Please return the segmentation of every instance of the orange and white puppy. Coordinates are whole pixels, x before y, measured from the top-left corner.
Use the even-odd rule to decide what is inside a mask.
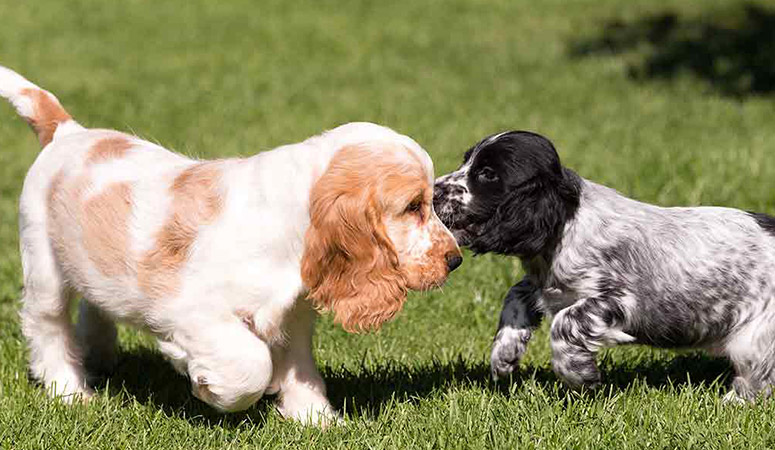
[[[408,291],[438,287],[462,260],[456,242],[432,209],[433,166],[428,154],[413,140],[384,127],[367,123],[350,123],[303,141],[244,159],[195,161],[128,134],[110,130],[86,129],[74,121],[54,96],[12,71],[0,67],[0,96],[6,97],[35,130],[43,149],[26,177],[20,201],[20,236],[25,289],[21,314],[23,332],[29,344],[31,372],[57,397],[90,396],[83,367],[108,366],[114,359],[116,332],[113,319],[131,323],[154,333],[165,356],[190,379],[194,396],[225,412],[246,409],[264,394],[277,393],[281,414],[307,422],[335,417],[311,353],[315,309],[332,311],[336,321],[351,331],[374,329],[399,312]],[[82,296],[77,330],[67,315],[70,300]]]

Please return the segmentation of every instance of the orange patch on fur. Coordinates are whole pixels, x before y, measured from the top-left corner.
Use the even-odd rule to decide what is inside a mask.
[[[85,197],[91,183],[87,175],[81,175],[66,184],[63,172],[59,171],[53,178],[49,190],[48,199],[49,219],[48,230],[55,253],[64,265],[73,264],[71,260],[76,254],[72,251],[79,245],[72,241],[72,229],[74,225],[80,229],[81,242],[88,258],[103,275],[111,277],[131,274],[133,261],[129,256],[129,238],[128,233],[131,210],[131,185],[127,182],[110,184],[100,192],[86,199]]]
[[[123,182],[109,185],[101,192],[85,201],[83,205],[83,212],[80,216],[84,242],[84,246],[90,259],[101,272],[107,276],[125,275],[131,272],[131,262],[128,258],[129,245],[128,226],[131,210],[131,187],[129,183]]]
[[[64,260],[66,253],[66,242],[62,239],[59,224],[59,220],[62,215],[60,204],[57,203],[57,197],[62,195],[62,191],[64,182],[64,173],[60,169],[53,177],[48,191],[47,202],[47,207],[49,212],[48,216],[47,231],[52,244],[53,249],[60,261]]]
[[[107,161],[111,159],[116,159],[124,157],[133,144],[132,141],[125,136],[121,135],[117,135],[100,139],[95,142],[90,149],[86,159],[86,164],[93,164]]]
[[[71,117],[53,96],[39,89],[34,89],[29,88],[21,90],[21,94],[30,98],[33,103],[34,116],[26,119],[37,135],[41,146],[44,147],[50,143],[59,124],[66,121],[71,120]]]
[[[179,273],[188,257],[192,246],[198,234],[200,226],[212,223],[221,211],[223,199],[219,191],[219,184],[221,173],[217,163],[199,163],[186,169],[176,177],[170,189],[172,200],[170,217],[156,237],[156,244],[141,260],[138,266],[138,280],[141,289],[152,298],[159,298],[174,295],[179,288]]]

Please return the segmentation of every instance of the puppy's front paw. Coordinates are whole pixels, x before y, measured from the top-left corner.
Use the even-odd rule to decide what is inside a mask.
[[[282,403],[277,406],[282,416],[286,418],[296,420],[307,426],[314,426],[322,428],[327,428],[333,426],[344,425],[344,419],[326,402],[318,402],[303,406],[294,407]]]
[[[46,383],[47,388],[50,395],[66,404],[75,404],[80,403],[87,404],[94,395],[94,391],[86,385],[85,381],[82,377],[71,374],[65,373]]]
[[[521,359],[525,352],[532,333],[529,329],[518,329],[506,327],[499,330],[494,340],[491,356],[491,369],[494,381],[510,376],[516,370]]]

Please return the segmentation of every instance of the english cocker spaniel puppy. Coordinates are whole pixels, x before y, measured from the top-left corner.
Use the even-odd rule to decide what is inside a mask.
[[[555,373],[572,386],[595,386],[602,380],[595,362],[595,353],[605,346],[634,343],[663,347],[700,347],[728,357],[737,372],[728,399],[751,399],[771,393],[775,377],[775,217],[720,207],[664,208],[631,200],[611,189],[586,180],[562,165],[552,143],[540,135],[519,130],[489,136],[467,151],[461,168],[436,180],[434,202],[436,211],[461,244],[478,253],[492,252],[520,257],[526,276],[507,293],[491,355],[491,367],[494,378],[506,377],[516,369],[533,331],[545,313],[553,315],[551,330],[552,365]]]
[[[438,287],[463,260],[453,237],[439,220],[432,207],[433,169],[429,156],[413,139],[370,123],[350,123],[304,141],[242,159],[196,161],[131,135],[109,130],[87,129],[75,122],[52,95],[8,69],[0,68],[0,95],[8,99],[35,130],[43,150],[27,174],[20,200],[20,237],[25,289],[21,309],[22,329],[29,345],[31,373],[56,397],[90,397],[83,367],[106,366],[115,360],[116,319],[149,330],[158,340],[160,350],[180,372],[188,376],[195,396],[222,411],[245,410],[264,394],[278,394],[278,408],[284,416],[313,422],[335,418],[311,352],[315,310],[332,310],[335,320],[350,331],[375,329],[399,312],[409,291]],[[75,330],[68,316],[70,300],[82,296],[78,325]]]

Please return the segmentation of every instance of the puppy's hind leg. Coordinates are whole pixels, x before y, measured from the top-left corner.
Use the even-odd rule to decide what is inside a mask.
[[[750,322],[734,334],[728,341],[725,351],[735,369],[736,375],[732,383],[732,390],[723,398],[727,401],[754,401],[758,398],[771,396],[775,387],[775,322],[772,316],[764,315]]]
[[[79,397],[87,398],[92,394],[86,384],[82,366],[81,352],[75,340],[69,309],[71,297],[65,285],[44,232],[34,236],[35,232],[30,226],[22,235],[22,258],[24,277],[24,291],[20,313],[23,333],[26,338],[29,350],[30,368],[32,376],[43,383],[51,395],[70,402]]]
[[[85,366],[92,374],[110,374],[115,366],[116,362],[116,350],[117,332],[115,324],[106,314],[93,304],[82,299],[79,305],[79,313],[76,333],[80,347],[84,353]]]
[[[551,328],[552,366],[556,374],[573,388],[584,387],[593,388],[599,385],[601,377],[595,361],[597,352],[603,347],[632,342],[636,339],[622,331],[626,317],[621,303],[616,299],[585,298],[562,310],[554,317]]]

